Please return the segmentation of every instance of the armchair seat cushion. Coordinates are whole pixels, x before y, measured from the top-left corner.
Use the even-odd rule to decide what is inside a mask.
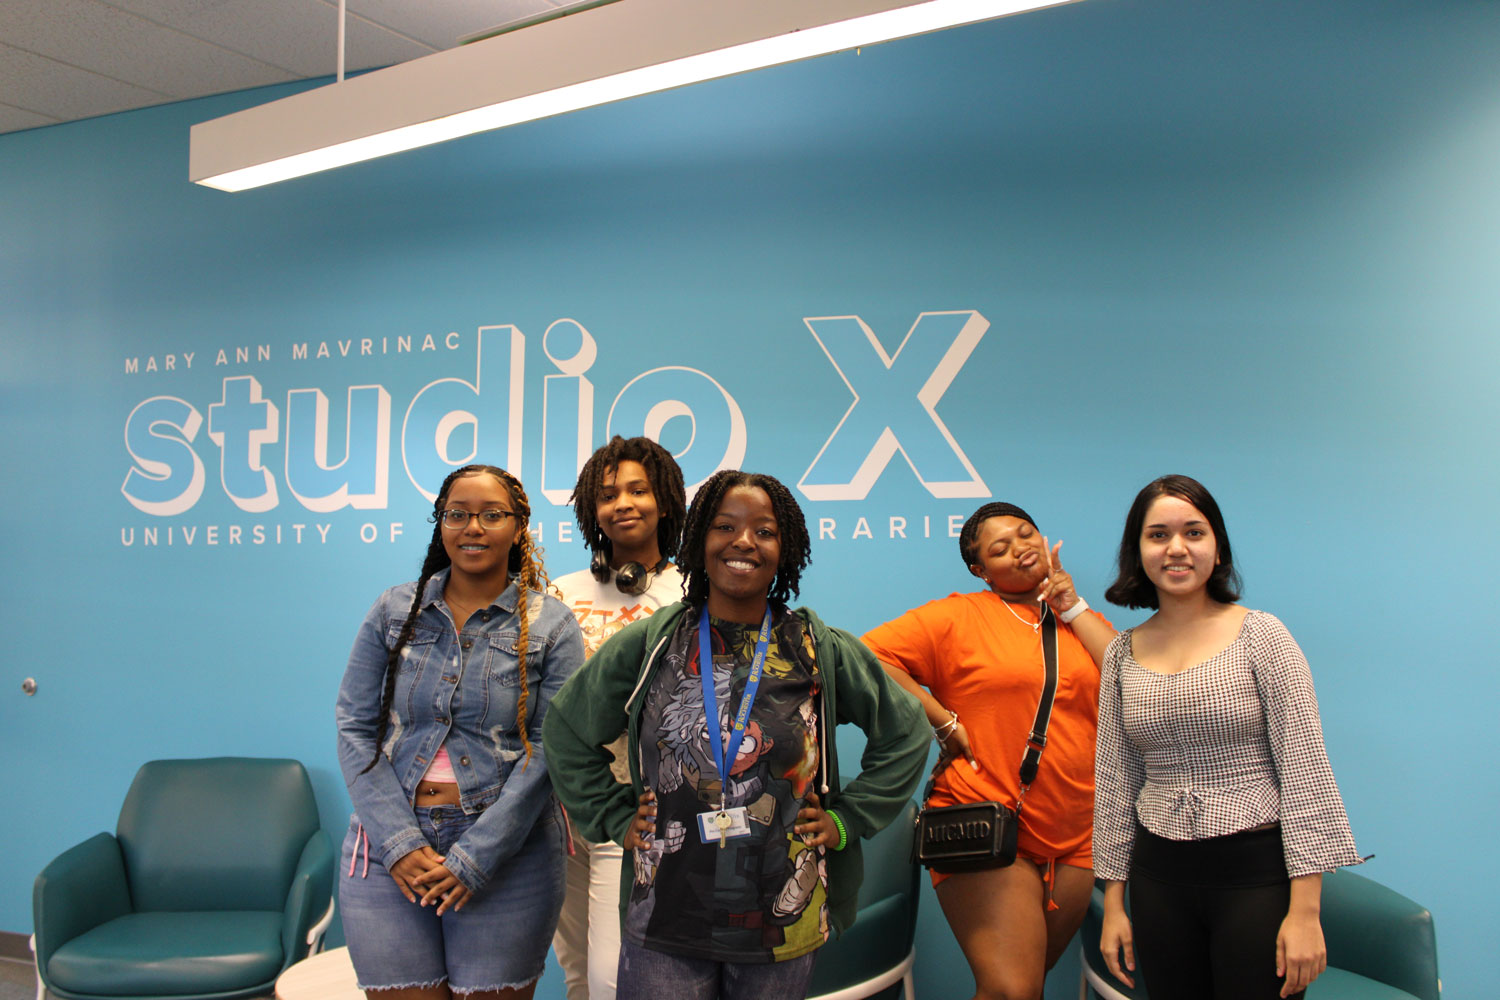
[[[1413,994],[1347,970],[1329,967],[1307,988],[1306,1000],[1419,1000]]]
[[[247,983],[271,983],[283,967],[282,913],[254,911],[201,911],[197,912],[152,912],[129,914],[108,921],[61,945],[47,963],[47,982],[59,989],[74,994],[107,994],[111,996],[184,996],[207,995],[243,989]]]

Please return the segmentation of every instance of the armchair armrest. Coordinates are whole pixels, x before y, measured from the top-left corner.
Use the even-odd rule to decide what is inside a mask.
[[[1330,965],[1389,984],[1426,1000],[1438,1000],[1438,974],[1435,932],[1431,914],[1426,908],[1390,888],[1355,873],[1341,870],[1324,876],[1322,917]]]
[[[120,848],[115,837],[107,833],[100,833],[64,852],[44,867],[35,880],[33,888],[33,908],[36,962],[39,973],[43,973],[53,953],[64,944],[91,929],[117,917],[130,913],[133,909]]]
[[[304,847],[290,885],[284,909],[282,940],[285,967],[306,956],[309,950],[308,929],[327,911],[332,899],[334,858],[328,834],[320,829],[311,835]]]

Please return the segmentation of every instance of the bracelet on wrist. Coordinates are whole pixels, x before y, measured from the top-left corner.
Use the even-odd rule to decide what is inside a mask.
[[[1059,621],[1063,624],[1069,624],[1089,609],[1088,603],[1080,596],[1073,606],[1066,611],[1062,612],[1057,615]]]
[[[933,733],[936,740],[940,743],[945,742],[948,737],[952,735],[958,724],[959,720],[957,713],[949,710],[950,719],[946,722],[937,727],[933,727]]]
[[[831,810],[825,810],[825,812],[833,821],[839,832],[839,839],[837,845],[832,848],[836,851],[842,851],[847,844],[847,833],[843,823],[837,814]]]

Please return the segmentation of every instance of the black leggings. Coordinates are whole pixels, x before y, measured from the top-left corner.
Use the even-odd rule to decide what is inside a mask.
[[[1170,841],[1138,828],[1129,890],[1135,953],[1151,1000],[1271,1000],[1278,997],[1284,978],[1276,976],[1276,938],[1289,907],[1290,883],[1285,871],[1279,827],[1199,841]]]

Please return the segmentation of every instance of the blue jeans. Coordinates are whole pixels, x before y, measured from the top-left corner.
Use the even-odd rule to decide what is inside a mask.
[[[339,879],[339,907],[359,987],[373,990],[437,985],[445,981],[455,994],[522,987],[539,979],[562,904],[565,885],[563,839],[555,804],[548,804],[519,851],[459,910],[435,916],[435,908],[408,902],[380,860],[370,857],[367,872],[354,818],[343,846]],[[457,806],[416,807],[418,824],[431,847],[441,856],[477,819]]]
[[[681,956],[655,951],[622,941],[617,981],[616,1000],[659,1000],[664,996],[676,1000],[795,1000],[805,997],[817,951],[783,962],[760,964],[720,962]]]

